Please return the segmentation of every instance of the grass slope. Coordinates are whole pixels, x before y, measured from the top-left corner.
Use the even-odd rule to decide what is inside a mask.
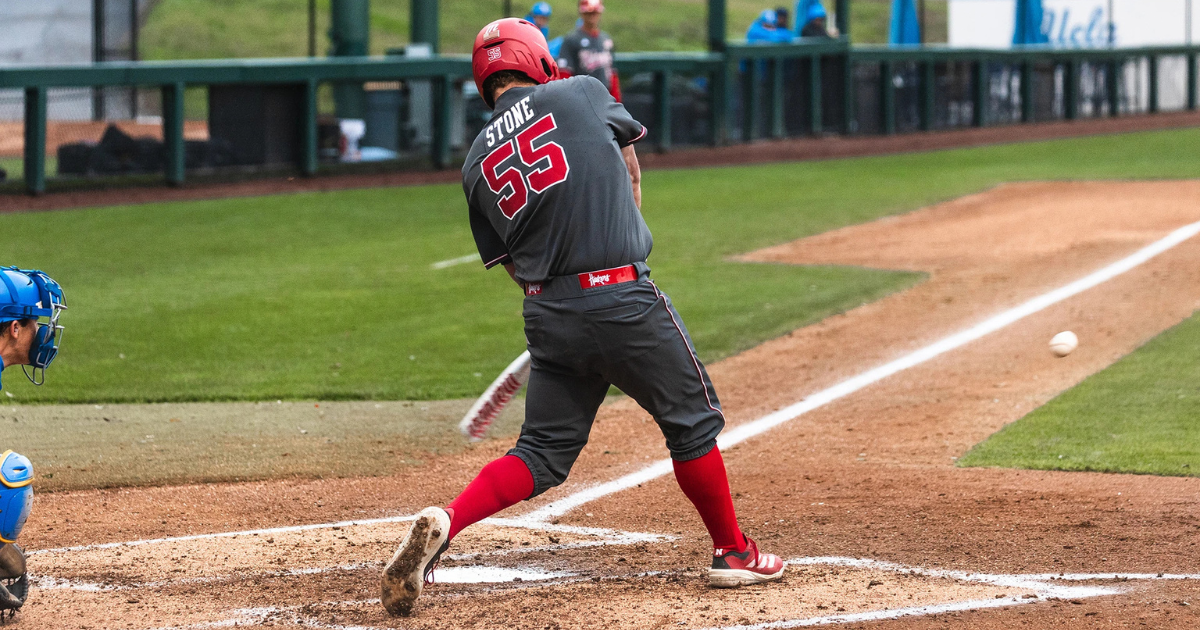
[[[473,401],[461,399],[444,401],[357,402],[205,403],[138,405],[29,405],[0,407],[0,434],[6,447],[29,457],[37,467],[36,492],[127,486],[255,480],[292,477],[307,478],[386,475],[403,467],[423,465],[429,458],[458,453],[468,447],[455,427]],[[518,399],[500,415],[488,436],[503,439],[515,436],[523,418],[524,401]]]
[[[1149,342],[1148,344],[982,442],[960,460],[959,465],[1200,476],[1200,386],[1200,313]]]
[[[307,54],[307,3],[294,0],[161,0],[154,8],[140,34],[144,59],[182,59],[247,57],[302,56]],[[700,50],[706,45],[706,4],[701,0],[606,0],[605,29],[613,35],[620,51],[665,50]],[[444,53],[468,53],[477,31],[489,20],[503,16],[503,0],[441,0],[440,5],[440,35]],[[376,54],[408,42],[410,3],[397,0],[371,0],[371,51]],[[851,11],[853,40],[859,43],[885,43],[891,10],[889,0],[854,0]],[[791,8],[795,2],[774,3],[757,0],[728,0],[728,37],[739,40],[762,9],[781,5]],[[929,41],[945,41],[947,8],[945,0],[928,1]],[[576,19],[575,2],[551,2],[555,10],[551,24],[551,35],[558,36],[572,28]],[[319,55],[327,53],[330,9],[329,0],[318,0]],[[522,16],[533,2],[513,1],[513,11]]]
[[[65,285],[70,303],[67,343],[46,387],[34,389],[10,372],[6,385],[16,402],[169,401],[240,399],[437,399],[473,396],[522,349],[519,293],[499,272],[483,273],[475,263],[433,272],[429,263],[473,252],[458,186],[427,186],[0,216],[0,248],[7,260],[46,269]],[[731,255],[949,199],[1006,181],[1055,178],[1193,177],[1200,173],[1200,156],[1190,149],[1200,138],[1200,130],[1172,131],[862,159],[646,173],[645,214],[658,243],[650,260],[657,280],[675,299],[705,360],[712,360],[916,282],[916,275],[848,268],[739,264],[725,261]]]

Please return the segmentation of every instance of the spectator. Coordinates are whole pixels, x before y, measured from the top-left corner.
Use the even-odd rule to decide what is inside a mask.
[[[778,7],[775,9],[776,17],[776,29],[784,32],[789,31],[789,10],[785,7]]]
[[[552,7],[548,2],[542,1],[533,5],[524,19],[533,23],[540,29],[544,37],[549,41],[549,30],[548,26],[552,12]]]
[[[785,28],[781,30],[778,26],[778,11],[769,9],[763,11],[747,31],[746,38],[749,43],[789,43],[792,39],[792,34]]]
[[[614,98],[620,103],[621,98],[618,74],[613,66],[614,42],[608,34],[600,30],[600,23],[604,8],[602,0],[580,0],[579,9],[582,24],[574,31],[564,37],[558,56],[558,65],[563,77],[581,74],[588,74],[598,79],[607,87]]]
[[[805,22],[803,27],[800,32],[801,37],[820,37],[827,38],[831,37],[827,29],[826,24],[827,14],[825,9],[820,2],[813,2],[808,8],[805,17]]]

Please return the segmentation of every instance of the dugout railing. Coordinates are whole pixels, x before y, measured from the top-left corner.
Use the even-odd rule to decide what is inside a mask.
[[[40,194],[51,181],[55,187],[123,182],[178,185],[191,178],[256,176],[269,171],[305,175],[371,169],[433,169],[453,167],[489,114],[473,91],[469,59],[463,56],[389,57],[117,63],[48,67],[0,67],[0,112],[16,112],[8,122],[0,121],[0,168],[8,168],[10,179],[0,190]],[[651,129],[650,144],[657,150],[831,134],[888,134],[1197,109],[1197,47],[1068,50],[1041,48],[1001,50],[851,46],[844,40],[801,40],[792,44],[759,45],[731,42],[723,53],[644,53],[616,55],[627,108]],[[357,91],[372,161],[346,163],[335,125],[340,114],[339,89]],[[73,108],[71,95],[115,87],[129,88],[140,105],[136,121],[103,120],[84,98]],[[248,158],[237,151],[256,143],[277,147]],[[106,153],[89,148],[98,141],[118,147]]]

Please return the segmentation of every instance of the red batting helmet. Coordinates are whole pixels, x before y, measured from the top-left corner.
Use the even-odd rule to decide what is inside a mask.
[[[489,106],[494,106],[489,95],[484,93],[483,85],[487,78],[498,71],[511,70],[522,72],[541,85],[559,77],[559,69],[549,50],[544,36],[539,28],[531,22],[516,18],[504,18],[488,24],[476,37],[472,57],[472,68],[477,89]]]

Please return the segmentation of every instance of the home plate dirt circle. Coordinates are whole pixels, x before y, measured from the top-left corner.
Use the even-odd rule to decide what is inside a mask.
[[[378,604],[378,572],[405,531],[407,515],[452,499],[478,468],[510,445],[495,441],[381,478],[279,481],[43,494],[24,537],[38,584],[16,623],[38,628],[201,628],[266,625],[284,628],[778,628],[846,624],[892,628],[929,628],[960,617],[985,630],[1025,625],[1199,627],[1200,479],[959,468],[953,462],[968,448],[1200,309],[1200,239],[1178,231],[1200,221],[1200,182],[1075,183],[1009,185],[904,215],[831,232],[747,255],[746,261],[798,264],[846,264],[927,271],[930,279],[912,289],[815,324],[710,366],[737,444],[724,453],[742,524],[767,549],[793,562],[782,583],[725,592],[706,588],[707,536],[662,463],[662,441],[652,421],[627,400],[605,406],[569,483],[461,534],[443,565],[447,579],[427,590],[412,618],[389,618]],[[1068,328],[1089,341],[1065,359],[1054,358],[1044,345],[1051,334]],[[1021,315],[970,339],[954,336],[1017,310]],[[1061,290],[1104,269],[1116,271],[1074,293]],[[875,380],[861,378],[882,366],[903,367]]]
[[[782,628],[892,619],[1027,604],[1048,599],[1072,600],[1120,593],[1122,589],[1094,584],[1135,580],[1200,578],[1192,575],[992,575],[914,567],[867,559],[841,558],[795,558],[784,582],[770,586],[718,592],[705,587],[703,570],[649,571],[621,556],[607,566],[574,552],[598,546],[632,546],[628,555],[666,555],[676,538],[662,535],[549,525],[535,526],[498,518],[467,531],[455,543],[460,552],[447,558],[438,572],[439,587],[423,599],[420,617],[402,622],[403,627],[494,627],[486,618],[474,624],[440,611],[458,608],[468,596],[479,605],[500,605],[520,590],[522,621],[530,627],[554,626],[566,619],[588,618],[587,627],[643,626],[635,620],[669,622],[672,627],[698,628],[721,627]],[[371,628],[396,624],[383,614],[377,598],[363,597],[377,578],[384,557],[410,517],[386,519],[46,550],[36,553],[38,596],[27,613],[85,608],[107,614],[88,621],[106,627],[162,628],[189,628],[269,624],[276,627]],[[78,620],[66,617],[37,627],[77,628]],[[192,600],[198,588],[221,595],[199,604]],[[621,606],[596,605],[616,597]],[[326,601],[313,601],[314,593],[325,592]],[[264,595],[277,602],[263,606]]]

